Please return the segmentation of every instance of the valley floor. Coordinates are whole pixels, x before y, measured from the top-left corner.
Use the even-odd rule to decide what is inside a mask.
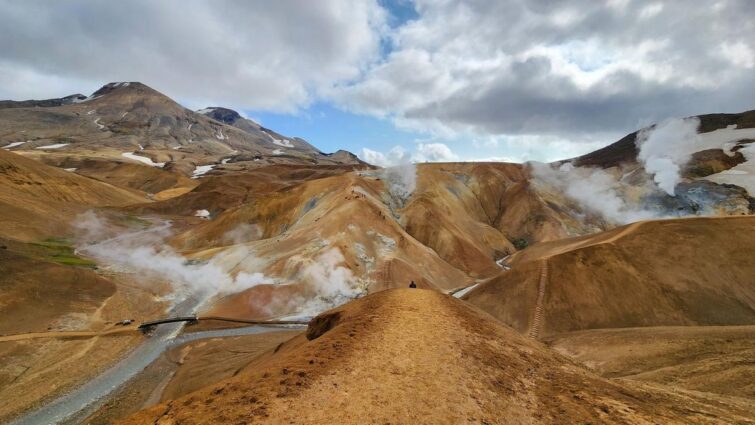
[[[116,392],[104,406],[81,422],[95,425],[112,423],[116,420],[133,414],[139,410],[151,407],[161,402],[179,397],[237,374],[259,358],[269,355],[284,342],[301,333],[297,330],[284,330],[245,336],[207,339],[188,343],[167,351],[148,367]]]
[[[126,329],[113,323],[128,318],[154,317],[163,313],[164,305],[142,290],[128,284],[129,277],[122,275],[112,280],[119,282],[113,295],[105,299],[93,313],[88,312],[72,313],[66,316],[70,322],[60,322],[58,327],[47,332],[19,333],[7,334],[0,339],[0,422],[28,411],[40,407],[97,376],[132,349],[142,343],[144,337],[134,329]],[[28,322],[8,323],[14,319],[15,314],[5,314],[3,320],[6,326],[22,330],[30,326]]]
[[[589,330],[556,335],[546,338],[543,343],[608,378],[621,378],[663,385],[669,387],[739,398],[748,399],[755,404],[755,326],[684,326]]]

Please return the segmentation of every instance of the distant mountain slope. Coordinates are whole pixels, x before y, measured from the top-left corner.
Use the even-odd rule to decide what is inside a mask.
[[[599,227],[587,220],[578,220],[564,198],[538,192],[530,183],[531,176],[526,165],[503,163],[445,163],[441,164],[420,164],[417,168],[417,187],[401,213],[401,222],[409,234],[434,250],[443,258],[458,268],[477,275],[488,275],[501,269],[494,262],[517,250],[511,243],[519,238],[530,242],[550,240],[597,231]]]
[[[143,84],[135,82],[119,82],[107,84],[87,98],[69,102],[47,102],[45,107],[21,107],[27,104],[12,104],[16,107],[0,109],[0,126],[5,130],[0,139],[0,147],[16,151],[30,151],[72,155],[105,157],[125,161],[139,161],[190,176],[201,166],[217,166],[228,163],[247,162],[254,166],[276,163],[322,164],[361,164],[357,159],[325,155],[301,139],[284,137],[270,130],[259,127],[230,110],[215,108],[216,112],[207,115],[188,110],[163,94]]]
[[[230,109],[219,107],[208,107],[197,112],[218,121],[240,129],[252,135],[257,136],[262,139],[266,139],[278,146],[313,155],[323,154],[320,151],[302,139],[283,136],[271,130],[261,126],[257,123],[249,119],[241,117],[236,111]]]
[[[61,98],[55,98],[43,100],[30,100],[20,101],[4,100],[0,101],[0,109],[13,108],[47,107],[60,106],[78,102],[86,99],[86,96],[79,94],[74,94]]]
[[[639,131],[627,135],[618,141],[605,147],[592,152],[570,160],[577,166],[594,166],[604,168],[608,168],[618,166],[624,164],[636,162],[639,151],[636,145],[636,139]],[[697,116],[700,120],[700,126],[699,131],[703,133],[725,128],[731,125],[736,125],[738,129],[747,128],[755,128],[755,110],[745,112],[732,114],[709,114]]]
[[[533,162],[533,183],[541,193],[563,194],[575,201],[575,206],[587,213],[600,216],[610,225],[622,224],[643,219],[693,215],[738,215],[755,213],[755,110],[734,114],[711,114],[679,119],[672,118],[639,130],[610,145],[580,157],[544,165]]]

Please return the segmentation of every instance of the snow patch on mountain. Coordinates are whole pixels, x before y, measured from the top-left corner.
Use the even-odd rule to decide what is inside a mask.
[[[59,144],[54,144],[42,146],[37,147],[36,149],[58,149],[66,146],[70,144],[68,143],[57,143]]]
[[[131,152],[122,153],[122,156],[133,160],[138,161],[151,166],[161,168],[165,166],[165,162],[156,163],[150,158],[138,155]]]
[[[738,151],[742,153],[746,160],[745,162],[741,163],[730,169],[704,177],[707,180],[720,184],[732,184],[744,188],[748,192],[750,196],[755,196],[755,142],[747,145]]]
[[[199,178],[211,170],[215,167],[215,164],[211,164],[209,165],[204,165],[196,166],[194,171],[193,172],[192,178],[195,179]]]
[[[21,141],[23,142],[13,142],[9,144],[2,147],[2,149],[4,149],[8,150],[15,147],[19,146],[25,143],[28,143],[25,141]]]
[[[268,133],[264,133],[269,137],[273,144],[283,147],[289,148],[293,148],[295,147],[291,142],[290,140],[284,139],[278,139],[274,137]]]
[[[710,149],[721,149],[726,154],[732,157],[735,153],[730,150],[735,146],[737,141],[755,138],[755,128],[738,129],[736,125],[731,125],[726,128],[704,133],[698,133],[700,122],[698,117],[679,119],[669,119],[639,133],[637,139],[637,145],[640,151],[638,157],[648,173],[652,174],[657,185],[669,195],[675,196],[675,187],[681,180],[681,170],[689,161],[694,153]]]

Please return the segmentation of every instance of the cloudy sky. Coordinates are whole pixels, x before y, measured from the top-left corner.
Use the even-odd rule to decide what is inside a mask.
[[[78,0],[0,0],[0,99],[51,98],[79,92],[87,95],[109,81],[142,81],[194,110],[207,106],[229,106],[281,133],[306,138],[325,151],[348,149],[373,162],[460,160],[553,160],[577,155],[607,144],[640,127],[670,117],[715,112],[736,112],[755,108],[755,24],[752,1],[536,0],[391,0],[282,0],[268,1],[126,0],[122,1]]]

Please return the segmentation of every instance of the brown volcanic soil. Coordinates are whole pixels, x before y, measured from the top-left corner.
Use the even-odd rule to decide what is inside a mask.
[[[0,256],[0,315],[3,319],[0,323],[4,334],[52,330],[55,335],[71,335],[70,331],[81,331],[81,337],[34,338],[0,342],[0,422],[47,402],[97,376],[128,350],[141,342],[143,336],[134,330],[84,338],[86,333],[106,333],[125,329],[113,323],[127,318],[139,320],[161,314],[165,307],[124,275],[100,276],[89,270],[42,262],[34,259],[14,258],[12,262]]]
[[[546,339],[545,343],[560,353],[570,357],[608,378],[624,378],[689,390],[716,393],[734,397],[755,398],[755,326],[660,327],[613,329],[599,329],[560,334]]]
[[[238,317],[261,318],[289,314],[296,305],[296,296],[314,297],[300,273],[302,266],[333,246],[345,257],[343,265],[351,270],[368,292],[407,285],[412,279],[420,287],[447,290],[465,287],[476,278],[494,276],[501,270],[495,261],[515,251],[509,238],[527,237],[531,240],[560,238],[569,231],[585,231],[559,197],[539,193],[527,184],[527,172],[521,165],[495,163],[455,164],[424,164],[418,167],[418,187],[405,208],[389,192],[378,172],[348,172],[348,167],[295,168],[280,166],[262,168],[244,175],[212,176],[191,192],[170,200],[130,208],[186,214],[215,204],[211,219],[176,236],[170,243],[179,250],[190,250],[193,258],[206,259],[242,248],[265,260],[265,273],[291,285],[261,285],[219,301],[210,314]],[[255,272],[234,264],[234,272]]]
[[[0,316],[4,317],[0,324],[0,335],[29,332],[38,332],[47,330],[55,319],[67,313],[76,312],[84,315],[93,313],[101,304],[116,292],[115,284],[88,269],[57,264],[29,257],[17,252],[12,249],[0,249]],[[54,284],[50,284],[51,276],[55,277]]]
[[[49,166],[37,161],[0,149],[0,236],[24,240],[42,239],[51,236],[65,236],[70,229],[70,223],[75,215],[93,207],[116,206],[147,202],[148,200],[133,192],[115,186]]]
[[[174,198],[152,203],[132,206],[129,210],[139,213],[148,213],[192,215],[199,209],[206,209],[214,214],[248,203],[253,203],[273,193],[302,184],[307,181],[343,174],[353,170],[354,166],[347,165],[341,166],[317,165],[272,165],[253,169],[238,173],[217,176],[211,175],[195,181],[199,184],[189,192]]]
[[[282,344],[301,333],[301,331],[280,331],[239,337],[223,338],[197,341],[175,348],[166,354],[169,360],[178,365],[178,369],[166,385],[158,401],[170,400],[190,393],[238,374],[261,356],[270,355]]]
[[[134,328],[115,326],[115,322],[125,319],[141,319],[161,314],[165,305],[154,297],[152,292],[158,288],[157,283],[148,291],[140,287],[128,276],[58,263],[62,261],[89,266],[93,264],[72,254],[57,255],[69,248],[62,241],[34,244],[0,238],[0,350],[0,422],[40,405],[94,377],[143,338]]]
[[[542,297],[542,316],[540,336],[585,329],[680,325],[742,325],[755,323],[755,259],[751,254],[755,249],[755,217],[695,218],[641,222],[596,235],[538,244],[514,255],[509,263],[513,268],[467,294],[464,298],[522,332],[528,332],[532,326],[540,285],[540,274],[545,261],[548,268],[545,290]]]
[[[618,383],[606,380],[577,366],[567,359],[499,324],[488,316],[451,297],[434,291],[404,289],[379,292],[325,313],[311,323],[307,334],[288,342],[274,355],[235,377],[175,400],[144,411],[122,422],[128,424],[283,423],[449,423],[682,423],[729,423],[753,418],[753,407],[734,399],[710,400],[688,393],[663,391],[627,382]]]
[[[207,339],[191,342],[169,350],[124,386],[118,389],[115,395],[100,409],[82,422],[88,424],[108,424],[166,400],[179,397],[204,387],[235,376],[247,366],[263,359],[272,354],[284,342],[301,333],[299,330],[282,330],[246,336]]]
[[[218,301],[207,315],[255,318],[272,317],[294,313],[306,299],[313,299],[317,294],[318,282],[309,282],[303,272],[323,253],[335,248],[345,258],[340,264],[354,273],[353,283],[371,293],[391,286],[407,286],[412,279],[421,287],[447,290],[465,286],[470,281],[466,275],[443,260],[436,253],[407,234],[393,217],[390,207],[382,201],[383,181],[349,172],[343,175],[309,181],[298,186],[273,193],[255,203],[250,203],[227,211],[215,219],[179,235],[173,242],[180,246],[213,245],[223,243],[227,233],[241,225],[254,224],[258,236],[244,235],[251,240],[242,244],[209,249],[195,253],[196,258],[207,258],[228,252],[231,259],[234,251],[241,247],[266,260],[266,273],[290,283],[286,285],[260,285]],[[252,272],[236,259],[231,265],[234,271]]]
[[[530,243],[559,239],[572,235],[586,233],[591,230],[574,217],[573,209],[562,196],[540,192],[531,186],[528,168],[521,164],[499,163],[436,163],[417,165],[417,188],[408,205],[402,212],[402,220],[407,233],[432,249],[442,258],[459,269],[476,276],[483,276],[493,274],[500,270],[495,261],[515,251],[511,241],[522,238]]]
[[[160,168],[127,161],[73,155],[25,153],[25,156],[37,159],[47,164],[62,168],[75,168],[75,173],[101,181],[116,186],[136,190],[148,194],[154,194],[171,189],[183,188],[190,190],[199,185],[200,181],[195,179],[191,179],[180,174],[171,172]]]

